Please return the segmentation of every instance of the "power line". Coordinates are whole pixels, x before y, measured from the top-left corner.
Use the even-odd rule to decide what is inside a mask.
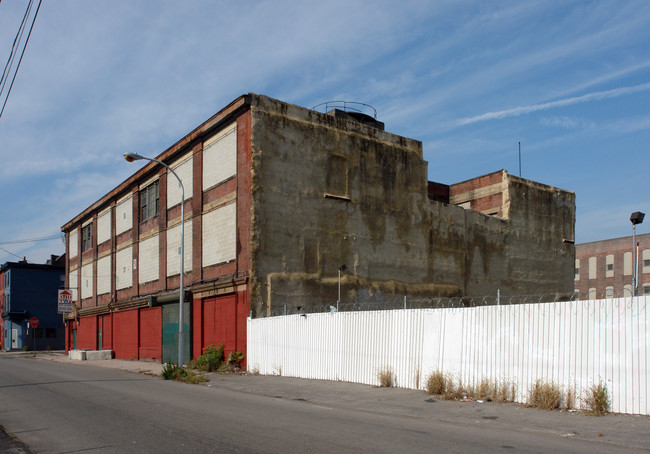
[[[0,248],[0,249],[4,251],[9,254],[19,258],[19,259],[23,259],[24,258],[7,250],[1,247]]]
[[[26,22],[33,4],[33,0],[30,0],[28,4],[27,8],[15,37],[7,62],[3,71],[2,77],[0,80],[0,96],[4,90],[6,83],[6,77],[8,77],[8,73],[11,69],[16,53],[17,44],[22,40],[22,35],[24,31]]]
[[[35,13],[24,45],[15,71],[10,85],[8,90],[1,110],[0,111],[0,119],[3,113],[11,91],[25,51],[31,35],[35,22],[37,16],[41,6],[42,0],[39,0],[39,2]],[[31,4],[33,0],[30,0],[30,6]]]
[[[62,234],[56,234],[58,235],[54,235],[45,237],[41,237],[25,239],[14,240],[10,241],[6,241],[0,242],[0,245],[27,243],[28,243],[40,241],[44,241],[56,239],[61,238]]]

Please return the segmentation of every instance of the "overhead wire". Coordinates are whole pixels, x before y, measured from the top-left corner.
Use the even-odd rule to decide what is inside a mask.
[[[6,64],[1,78],[0,79],[0,94],[1,96],[6,84],[6,79],[13,63],[16,53],[17,44],[22,40],[22,36],[24,31],[26,22],[33,4],[33,0],[30,0],[27,7],[13,43],[12,46],[11,51]]]
[[[26,239],[22,239],[7,241],[0,241],[0,245],[15,244],[26,243],[51,240],[61,238],[63,234],[58,234],[54,235],[43,237],[30,238]]]
[[[42,0],[39,1],[36,11],[32,20],[30,28],[17,65],[13,75],[13,77],[5,98],[2,108],[0,111],[0,119],[2,116],[5,108],[10,94],[17,74],[21,64],[27,45],[31,36],[32,31],[42,2]],[[31,4],[33,0],[30,0],[30,4]]]

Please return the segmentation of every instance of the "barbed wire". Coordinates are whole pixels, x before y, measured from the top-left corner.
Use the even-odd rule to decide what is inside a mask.
[[[565,301],[576,301],[576,293],[556,293],[554,294],[542,294],[499,296],[465,297],[423,298],[396,297],[373,301],[361,301],[340,303],[337,310],[337,302],[323,302],[301,305],[283,305],[272,307],[269,316],[273,316],[333,312],[347,312],[405,309],[423,309],[458,308],[539,303],[545,303]]]

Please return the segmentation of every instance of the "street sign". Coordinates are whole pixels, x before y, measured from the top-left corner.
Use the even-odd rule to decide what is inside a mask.
[[[58,313],[64,314],[68,313],[72,313],[72,293],[64,289],[58,289]]]
[[[31,327],[36,329],[39,323],[39,319],[35,317],[32,317],[29,321]]]

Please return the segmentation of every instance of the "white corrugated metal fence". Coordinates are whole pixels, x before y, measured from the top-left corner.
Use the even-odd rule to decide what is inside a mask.
[[[526,402],[529,388],[537,380],[556,383],[565,391],[570,388],[579,399],[591,386],[600,382],[606,384],[614,412],[650,415],[648,400],[648,364],[649,354],[647,297],[617,299],[438,309],[413,309],[349,312],[336,312],[248,319],[247,367],[260,373],[318,379],[337,380],[377,385],[379,369],[390,366],[396,376],[397,386],[423,389],[428,375],[437,370],[455,377],[468,386],[486,379],[515,385],[517,402]]]

